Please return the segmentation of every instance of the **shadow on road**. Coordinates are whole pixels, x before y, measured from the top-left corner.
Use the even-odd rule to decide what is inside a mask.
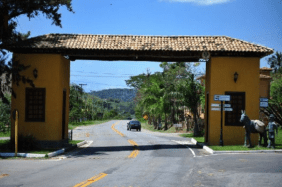
[[[140,151],[144,151],[161,150],[170,152],[181,151],[179,150],[187,151],[187,146],[185,145],[180,145],[162,144],[157,144],[153,145],[142,145],[134,146],[130,145],[126,146],[118,146],[98,147],[94,147],[80,148],[76,148],[78,149],[77,154],[76,154],[70,157],[76,157],[93,156],[97,156],[108,155],[112,152],[132,151],[136,149],[137,149]],[[189,148],[197,149],[201,149],[202,148],[201,146],[193,145],[189,145]],[[80,150],[81,148],[81,152]]]

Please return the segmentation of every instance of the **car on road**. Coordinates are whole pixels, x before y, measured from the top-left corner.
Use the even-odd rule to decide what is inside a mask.
[[[141,131],[141,123],[139,121],[135,120],[128,122],[127,125],[127,130],[130,130],[131,132],[131,129],[136,129],[138,132],[138,130]]]

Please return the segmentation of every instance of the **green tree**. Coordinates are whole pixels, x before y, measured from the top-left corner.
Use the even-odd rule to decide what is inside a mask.
[[[201,95],[199,93],[201,89],[201,85],[194,80],[194,74],[190,74],[188,78],[186,79],[181,80],[181,85],[180,83],[178,87],[179,93],[180,91],[183,97],[185,107],[186,106],[190,109],[193,115],[194,123],[194,136],[199,136],[200,134],[197,120],[199,117],[198,111],[198,107],[200,103],[201,99]]]
[[[127,86],[132,87],[136,89],[140,89],[144,82],[144,80],[145,82],[147,78],[149,75],[148,73],[147,75],[143,73],[144,74],[142,74],[135,76],[131,76],[129,80],[125,80]]]
[[[0,132],[5,132],[7,129],[6,128],[10,123],[11,108],[10,99],[11,98],[10,95],[6,94],[5,95],[6,100],[7,98],[8,103],[5,103],[0,101]]]
[[[18,86],[19,82],[28,83],[34,87],[32,80],[20,75],[21,71],[23,71],[28,68],[28,66],[24,66],[19,63],[13,59],[9,58],[10,54],[8,53],[7,46],[12,43],[26,39],[30,35],[30,31],[27,33],[21,33],[16,31],[17,25],[17,18],[23,15],[27,16],[29,19],[37,17],[39,14],[43,14],[47,19],[51,19],[53,21],[52,24],[62,27],[61,22],[61,14],[59,11],[60,7],[65,6],[69,11],[73,12],[72,5],[72,0],[53,1],[55,0],[1,0],[0,3],[0,76],[5,73],[6,86],[10,86],[10,80],[11,74],[14,81]],[[4,102],[9,103],[5,98],[0,85],[0,98]],[[16,97],[15,92],[12,92],[12,96]]]
[[[82,101],[81,92],[82,94],[83,90],[79,85],[73,84],[70,87],[69,108],[70,113],[69,114],[69,118],[70,122],[78,122],[82,116],[82,108],[81,110]]]
[[[275,77],[273,77],[273,81],[271,82],[270,93],[272,100],[272,102],[276,103],[280,103],[278,104],[282,105],[282,75],[281,73],[277,73]]]
[[[268,59],[268,63],[270,66],[270,67],[274,69],[274,73],[280,72],[281,74],[282,72],[282,54],[281,52],[277,52],[269,58]]]
[[[158,127],[158,123],[160,123],[160,118],[164,111],[164,91],[165,91],[162,79],[162,75],[160,73],[156,73],[156,74],[151,75],[149,79],[150,83],[144,87],[141,91],[143,96],[141,102],[141,103],[144,108],[144,112],[150,113],[151,118],[152,117],[155,129]]]

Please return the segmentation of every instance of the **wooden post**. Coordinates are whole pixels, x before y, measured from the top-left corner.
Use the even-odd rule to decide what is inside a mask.
[[[15,156],[17,156],[18,150],[18,112],[16,109],[15,127]]]

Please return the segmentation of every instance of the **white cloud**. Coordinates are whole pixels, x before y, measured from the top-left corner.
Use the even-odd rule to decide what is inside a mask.
[[[200,5],[211,5],[218,4],[227,3],[233,0],[160,0],[163,1],[175,2],[188,3],[194,3]]]

